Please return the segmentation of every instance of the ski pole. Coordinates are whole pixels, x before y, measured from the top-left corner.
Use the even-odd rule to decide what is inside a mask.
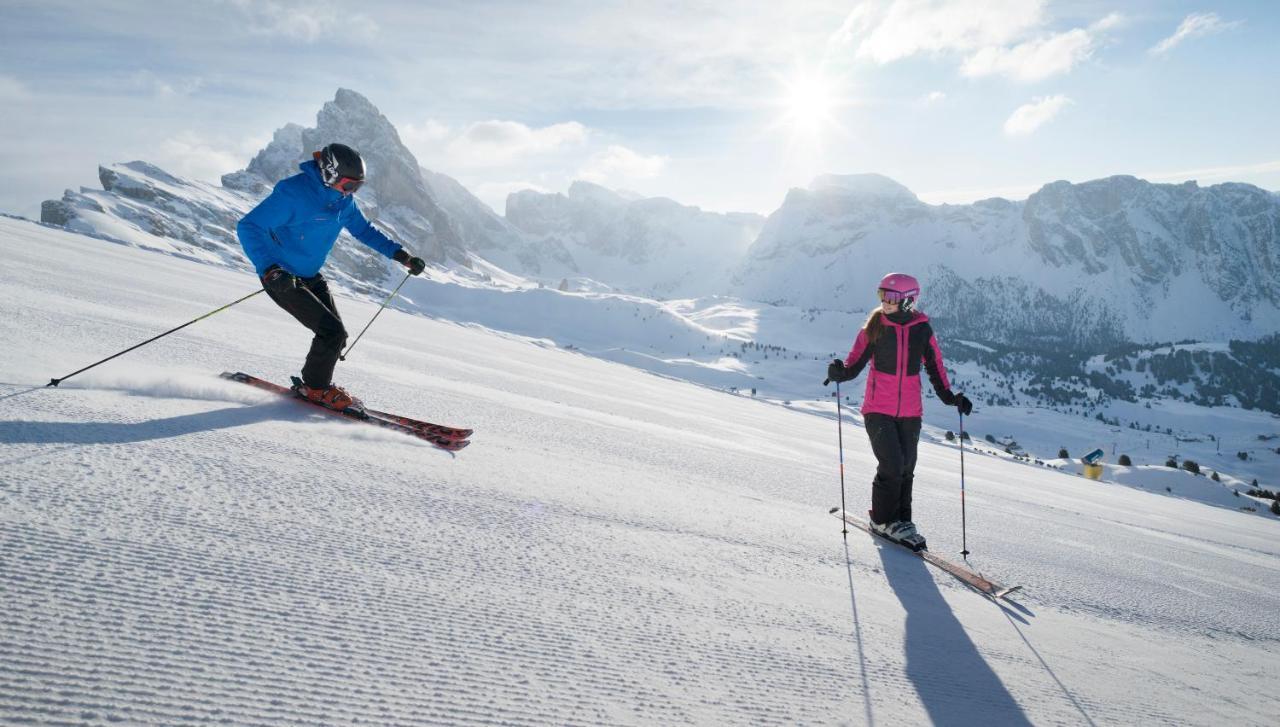
[[[838,427],[839,468],[841,491],[841,511],[842,533],[846,541],[848,532],[847,527],[847,521],[843,518],[846,510],[842,434],[842,414],[841,403],[840,382],[836,381],[836,388]]]
[[[961,554],[967,562],[967,555],[970,553],[967,548],[966,520],[965,509],[965,487],[964,464],[964,414],[960,412],[959,416],[960,466],[961,500],[962,512],[962,549]]]
[[[209,312],[183,324],[115,354],[60,378],[52,378],[46,387],[57,387],[61,382],[74,376],[143,346],[233,306],[265,291],[260,287],[259,289],[243,297]]]
[[[414,273],[409,272],[401,282],[383,302],[379,308],[348,348],[344,352],[340,354],[339,359],[345,361],[347,356],[359,340],[389,303],[397,294],[400,289]]]

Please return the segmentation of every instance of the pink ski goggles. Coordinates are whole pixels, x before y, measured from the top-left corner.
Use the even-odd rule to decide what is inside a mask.
[[[899,303],[908,298],[913,298],[915,291],[913,291],[909,294],[882,288],[878,290],[879,301],[893,303]]]

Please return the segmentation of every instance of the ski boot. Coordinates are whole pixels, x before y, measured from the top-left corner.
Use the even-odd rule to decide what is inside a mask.
[[[877,534],[889,539],[893,539],[891,533],[897,522],[878,523],[870,519],[870,513],[868,513],[868,522],[870,529]]]
[[[925,539],[917,530],[913,522],[909,521],[899,521],[893,524],[894,529],[892,535],[896,541],[916,552],[927,550],[927,543]]]
[[[311,402],[334,410],[360,414],[364,414],[364,406],[361,401],[353,397],[342,388],[332,384],[326,387],[309,387],[298,378],[293,376],[293,390],[301,397]]]
[[[916,530],[914,524],[909,521],[893,521],[886,523],[877,523],[869,519],[870,528],[877,534],[885,538],[910,549],[916,552],[927,549],[926,541]]]

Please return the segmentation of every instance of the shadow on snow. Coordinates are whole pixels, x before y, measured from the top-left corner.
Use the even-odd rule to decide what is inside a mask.
[[[341,421],[340,417],[329,419],[325,413],[303,411],[288,402],[246,406],[231,406],[215,410],[133,422],[109,422],[93,421],[73,422],[9,420],[0,422],[0,444],[114,444],[133,443],[178,437],[197,433],[228,429],[270,421]]]
[[[942,595],[924,561],[893,546],[877,546],[888,583],[906,611],[905,640],[906,673],[934,725],[1027,725],[1031,724],[1011,694],[980,653]]]

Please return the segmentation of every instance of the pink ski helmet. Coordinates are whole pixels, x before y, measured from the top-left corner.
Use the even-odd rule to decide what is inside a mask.
[[[920,293],[920,287],[917,279],[910,275],[902,273],[890,273],[881,280],[878,287],[878,294],[881,301],[900,304],[902,310],[911,310],[914,306],[915,301]]]

